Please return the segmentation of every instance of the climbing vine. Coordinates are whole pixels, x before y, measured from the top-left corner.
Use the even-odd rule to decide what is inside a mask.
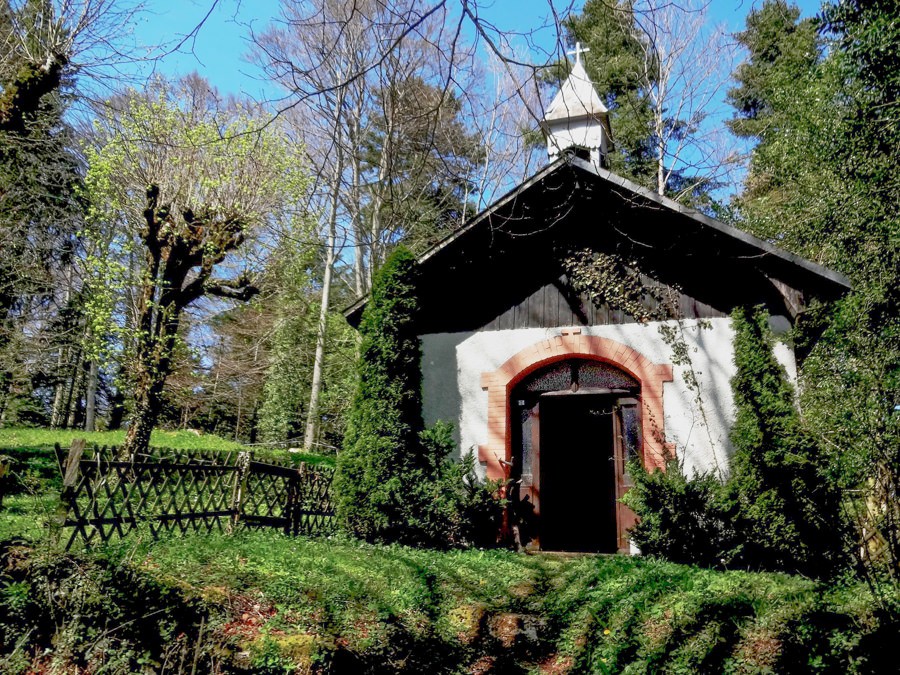
[[[619,254],[599,253],[586,248],[570,252],[562,260],[562,264],[573,290],[587,296],[595,306],[608,305],[611,309],[623,311],[642,323],[675,318],[677,309],[668,294],[662,289],[643,284],[636,261],[627,261]]]
[[[615,310],[621,310],[641,323],[660,322],[657,328],[662,339],[672,351],[671,361],[674,366],[681,366],[681,375],[687,389],[692,393],[694,405],[700,416],[700,424],[706,431],[714,459],[716,472],[722,476],[715,441],[712,437],[708,418],[703,402],[700,380],[702,373],[695,368],[691,355],[698,348],[689,346],[685,332],[684,318],[679,309],[679,288],[654,286],[644,282],[638,261],[628,260],[617,254],[601,253],[586,248],[570,252],[562,258],[562,264],[573,290],[585,296],[597,307],[605,305]],[[699,320],[696,324],[696,330],[711,328],[709,321]]]

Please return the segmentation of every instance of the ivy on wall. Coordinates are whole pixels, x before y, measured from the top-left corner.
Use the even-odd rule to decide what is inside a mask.
[[[647,285],[643,282],[637,261],[626,261],[621,255],[598,252],[586,248],[568,252],[560,261],[573,289],[588,298],[597,308],[606,305],[612,309],[622,311],[642,323],[677,318],[677,304],[671,293],[661,288]]]

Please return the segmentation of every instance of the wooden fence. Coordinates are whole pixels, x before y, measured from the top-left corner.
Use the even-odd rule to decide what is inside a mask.
[[[275,527],[289,534],[322,535],[332,533],[334,520],[330,497],[333,469],[301,463],[298,468],[285,463],[255,461],[249,452],[156,450],[127,460],[118,459],[116,447],[85,448],[84,441],[75,441],[67,455],[57,444],[56,448],[64,478],[59,525],[73,528],[66,547],[70,548],[79,538],[86,545],[125,536],[138,527],[146,527],[154,538],[163,532],[214,531],[231,532],[238,528]]]

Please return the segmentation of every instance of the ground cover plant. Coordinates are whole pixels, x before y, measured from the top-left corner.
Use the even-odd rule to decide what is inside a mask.
[[[167,666],[169,672],[224,672],[433,673],[884,672],[897,626],[876,611],[867,591],[858,585],[830,588],[812,580],[787,575],[713,571],[654,560],[612,556],[567,557],[478,550],[441,552],[336,539],[316,541],[261,532],[124,542],[88,556],[6,545],[0,552],[0,627],[3,631],[0,670],[22,674],[36,663],[47,669],[80,664],[97,672],[124,673]]]

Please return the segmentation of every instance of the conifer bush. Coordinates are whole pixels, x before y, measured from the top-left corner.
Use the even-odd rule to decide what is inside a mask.
[[[732,462],[732,472],[724,493],[725,507],[732,517],[742,546],[733,551],[734,558],[752,567],[820,575],[829,574],[840,563],[842,540],[839,495],[820,470],[820,457],[812,438],[804,430],[797,410],[794,391],[772,350],[772,337],[768,325],[768,313],[761,308],[750,311],[739,307],[732,315],[737,372],[731,383],[737,412],[730,438],[735,450]]]
[[[680,462],[675,458],[668,462],[665,472],[658,470],[649,473],[636,461],[628,466],[634,484],[622,500],[641,518],[630,531],[631,541],[646,555],[651,555],[678,563],[717,567],[728,557],[733,543],[733,533],[721,503],[722,483],[716,475],[709,473],[686,475]]]
[[[351,408],[342,452],[339,456],[332,490],[336,512],[344,530],[369,541],[406,543],[440,548],[485,543],[495,534],[500,505],[491,494],[497,486],[483,485],[474,477],[472,458],[461,463],[449,458],[454,447],[450,424],[439,424],[425,431],[421,411],[421,352],[416,326],[418,300],[416,288],[417,270],[414,258],[406,248],[399,248],[390,256],[376,277],[359,329],[361,337],[358,388]]]
[[[732,384],[737,415],[730,435],[734,450],[729,478],[724,482],[709,473],[686,477],[677,462],[671,462],[666,472],[648,473],[635,464],[631,469],[635,485],[624,499],[641,520],[631,531],[632,540],[645,554],[656,555],[676,562],[800,573],[825,577],[838,570],[844,561],[842,550],[843,529],[838,492],[820,469],[819,453],[809,434],[804,431],[796,406],[793,388],[774,355],[767,313],[762,307],[751,311],[740,307],[732,314],[736,371]]]

